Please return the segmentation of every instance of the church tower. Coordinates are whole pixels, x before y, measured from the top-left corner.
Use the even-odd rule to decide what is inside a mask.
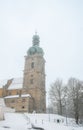
[[[25,56],[25,60],[24,75],[23,84],[23,88],[26,89],[31,96],[33,101],[33,111],[36,111],[38,113],[42,113],[44,112],[45,114],[46,110],[46,97],[45,82],[45,61],[43,56],[44,54],[43,49],[39,47],[40,39],[38,35],[37,34],[36,32],[34,36],[33,34],[32,43],[32,47],[29,48],[27,52],[27,56]]]

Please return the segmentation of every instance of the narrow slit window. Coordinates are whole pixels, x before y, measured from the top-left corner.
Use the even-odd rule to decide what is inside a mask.
[[[26,107],[22,106],[22,110],[23,109]]]
[[[34,68],[34,62],[31,63],[31,68]]]

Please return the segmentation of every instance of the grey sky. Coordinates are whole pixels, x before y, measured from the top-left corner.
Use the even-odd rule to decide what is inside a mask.
[[[70,76],[83,80],[83,0],[0,0],[0,79],[6,79],[16,77],[22,77],[23,75],[24,63],[24,56],[29,48],[32,44],[32,37],[35,32],[36,28],[38,32],[38,33],[40,37],[40,46],[44,49],[45,55],[44,55],[46,62],[46,73],[47,87],[58,77],[62,78],[65,82]]]

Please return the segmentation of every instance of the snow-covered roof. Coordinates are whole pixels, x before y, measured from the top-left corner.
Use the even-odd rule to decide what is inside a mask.
[[[4,80],[0,80],[0,88],[4,88],[2,87],[7,84],[7,80],[6,79]]]
[[[8,90],[17,89],[21,89],[23,86],[23,78],[14,78],[12,81],[12,82],[8,88]]]
[[[21,97],[31,97],[31,95],[29,94],[22,94]]]
[[[18,95],[13,95],[4,97],[5,98],[16,98],[20,96]]]
[[[5,98],[18,98],[20,96],[18,95],[12,95],[4,97]],[[21,97],[31,97],[31,95],[29,94],[22,94]]]

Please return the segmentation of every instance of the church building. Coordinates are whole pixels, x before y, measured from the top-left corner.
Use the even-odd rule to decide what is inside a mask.
[[[5,81],[1,81],[0,84],[0,97],[5,99],[4,100],[6,105],[8,107],[14,108],[16,112],[25,112],[32,113],[34,111],[38,113],[45,113],[46,111],[46,98],[45,81],[45,62],[43,49],[40,46],[40,39],[36,32],[34,36],[33,34],[32,42],[32,46],[28,49],[27,54],[25,57],[25,61],[24,70],[23,78],[13,78]]]

